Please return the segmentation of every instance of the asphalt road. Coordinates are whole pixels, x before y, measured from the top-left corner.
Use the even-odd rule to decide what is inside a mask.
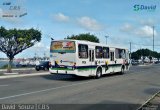
[[[2,79],[0,81],[0,103],[7,104],[5,103],[15,104],[24,103],[31,104],[31,103],[35,104],[39,103],[48,104],[142,104],[149,98],[154,94],[160,90],[160,66],[158,63],[157,65],[145,66],[134,66],[130,68],[130,71],[123,75],[117,75],[119,74],[111,75],[106,75],[100,79],[87,78],[79,77],[75,77],[68,75],[51,75],[35,76],[18,78]]]

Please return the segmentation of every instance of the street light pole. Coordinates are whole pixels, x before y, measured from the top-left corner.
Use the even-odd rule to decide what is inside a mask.
[[[153,52],[154,50],[154,29],[155,27],[153,25]]]
[[[130,41],[130,59],[131,61],[131,56],[132,52],[131,51],[131,47],[132,43]]]
[[[106,45],[107,43],[107,38],[110,36],[105,36],[106,40]]]

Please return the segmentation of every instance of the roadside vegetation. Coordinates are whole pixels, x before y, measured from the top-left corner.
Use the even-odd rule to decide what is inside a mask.
[[[82,40],[86,40],[87,41],[99,43],[100,42],[98,38],[96,38],[98,37],[89,33],[86,33],[84,34],[75,35],[67,36],[67,39]]]
[[[4,65],[1,67],[0,68],[1,69],[7,69],[8,68],[8,64]]]
[[[35,43],[42,41],[41,40],[41,32],[38,30],[32,28],[30,29],[8,29],[8,30],[3,27],[0,27],[0,51],[4,53],[5,53],[9,60],[8,66],[7,68],[7,72],[12,72],[12,70],[11,70],[14,57],[18,54],[22,52],[22,51],[35,45]],[[4,67],[5,69],[5,66]]]
[[[148,57],[151,61],[154,56],[155,59],[156,57],[159,62],[160,57],[160,53],[156,52],[157,51],[152,51],[148,49],[140,49],[134,52],[132,52],[131,57],[132,59],[137,60],[142,59],[140,58],[145,59],[143,58]]]

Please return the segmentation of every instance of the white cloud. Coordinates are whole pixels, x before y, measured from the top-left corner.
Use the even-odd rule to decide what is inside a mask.
[[[85,16],[82,17],[77,19],[72,18],[74,19],[71,19],[79,24],[77,25],[79,25],[87,30],[92,31],[98,31],[103,30],[103,27],[99,22],[92,18]],[[63,14],[63,13],[60,13],[53,15],[54,20],[55,20],[59,22],[68,22],[70,19],[70,17]]]
[[[39,42],[32,47],[37,48],[39,48],[37,49],[44,48],[45,47],[43,43]]]
[[[126,23],[127,24],[123,24],[125,25],[121,27],[120,30],[126,32],[130,32],[133,28],[134,27],[130,24]]]
[[[49,50],[50,50],[50,46],[46,46],[46,49]]]
[[[153,33],[153,28],[147,25],[144,26],[135,31],[135,34],[141,36],[143,36],[152,37]],[[157,33],[154,29],[154,34],[157,35]]]
[[[130,24],[127,24],[123,25],[120,29],[120,31],[125,32],[125,33],[140,37],[152,37],[153,35],[153,28],[151,26],[147,25],[146,25],[139,27],[133,26]],[[154,31],[154,35],[156,36],[157,35],[157,31],[155,29]]]
[[[145,25],[152,26],[156,23],[155,20],[151,19],[141,19],[140,22],[140,24]]]
[[[55,20],[61,22],[68,22],[69,21],[69,17],[65,15],[62,13],[57,13],[59,14],[55,14],[54,17]]]
[[[3,11],[0,7],[0,19],[2,19]]]
[[[0,17],[3,13],[3,11],[0,7]]]
[[[95,20],[95,19],[85,16],[83,17],[77,19],[77,20],[80,25],[84,28],[88,30],[94,31],[98,31],[103,29],[102,25]]]
[[[50,46],[43,44],[45,43],[39,42],[35,44],[32,48],[33,50],[40,51],[49,51],[50,47]]]
[[[50,50],[49,49],[50,47],[46,44],[42,42],[39,42],[37,43],[32,47],[28,49],[27,49],[23,52],[21,54],[17,55],[17,59],[18,57],[22,57],[26,56],[30,58],[35,56],[35,54],[40,57],[44,57],[44,54],[49,57]]]

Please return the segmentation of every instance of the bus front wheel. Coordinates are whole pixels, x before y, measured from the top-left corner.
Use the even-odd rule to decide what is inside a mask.
[[[102,75],[102,70],[99,68],[98,68],[96,73],[96,77],[94,78],[99,79]]]

